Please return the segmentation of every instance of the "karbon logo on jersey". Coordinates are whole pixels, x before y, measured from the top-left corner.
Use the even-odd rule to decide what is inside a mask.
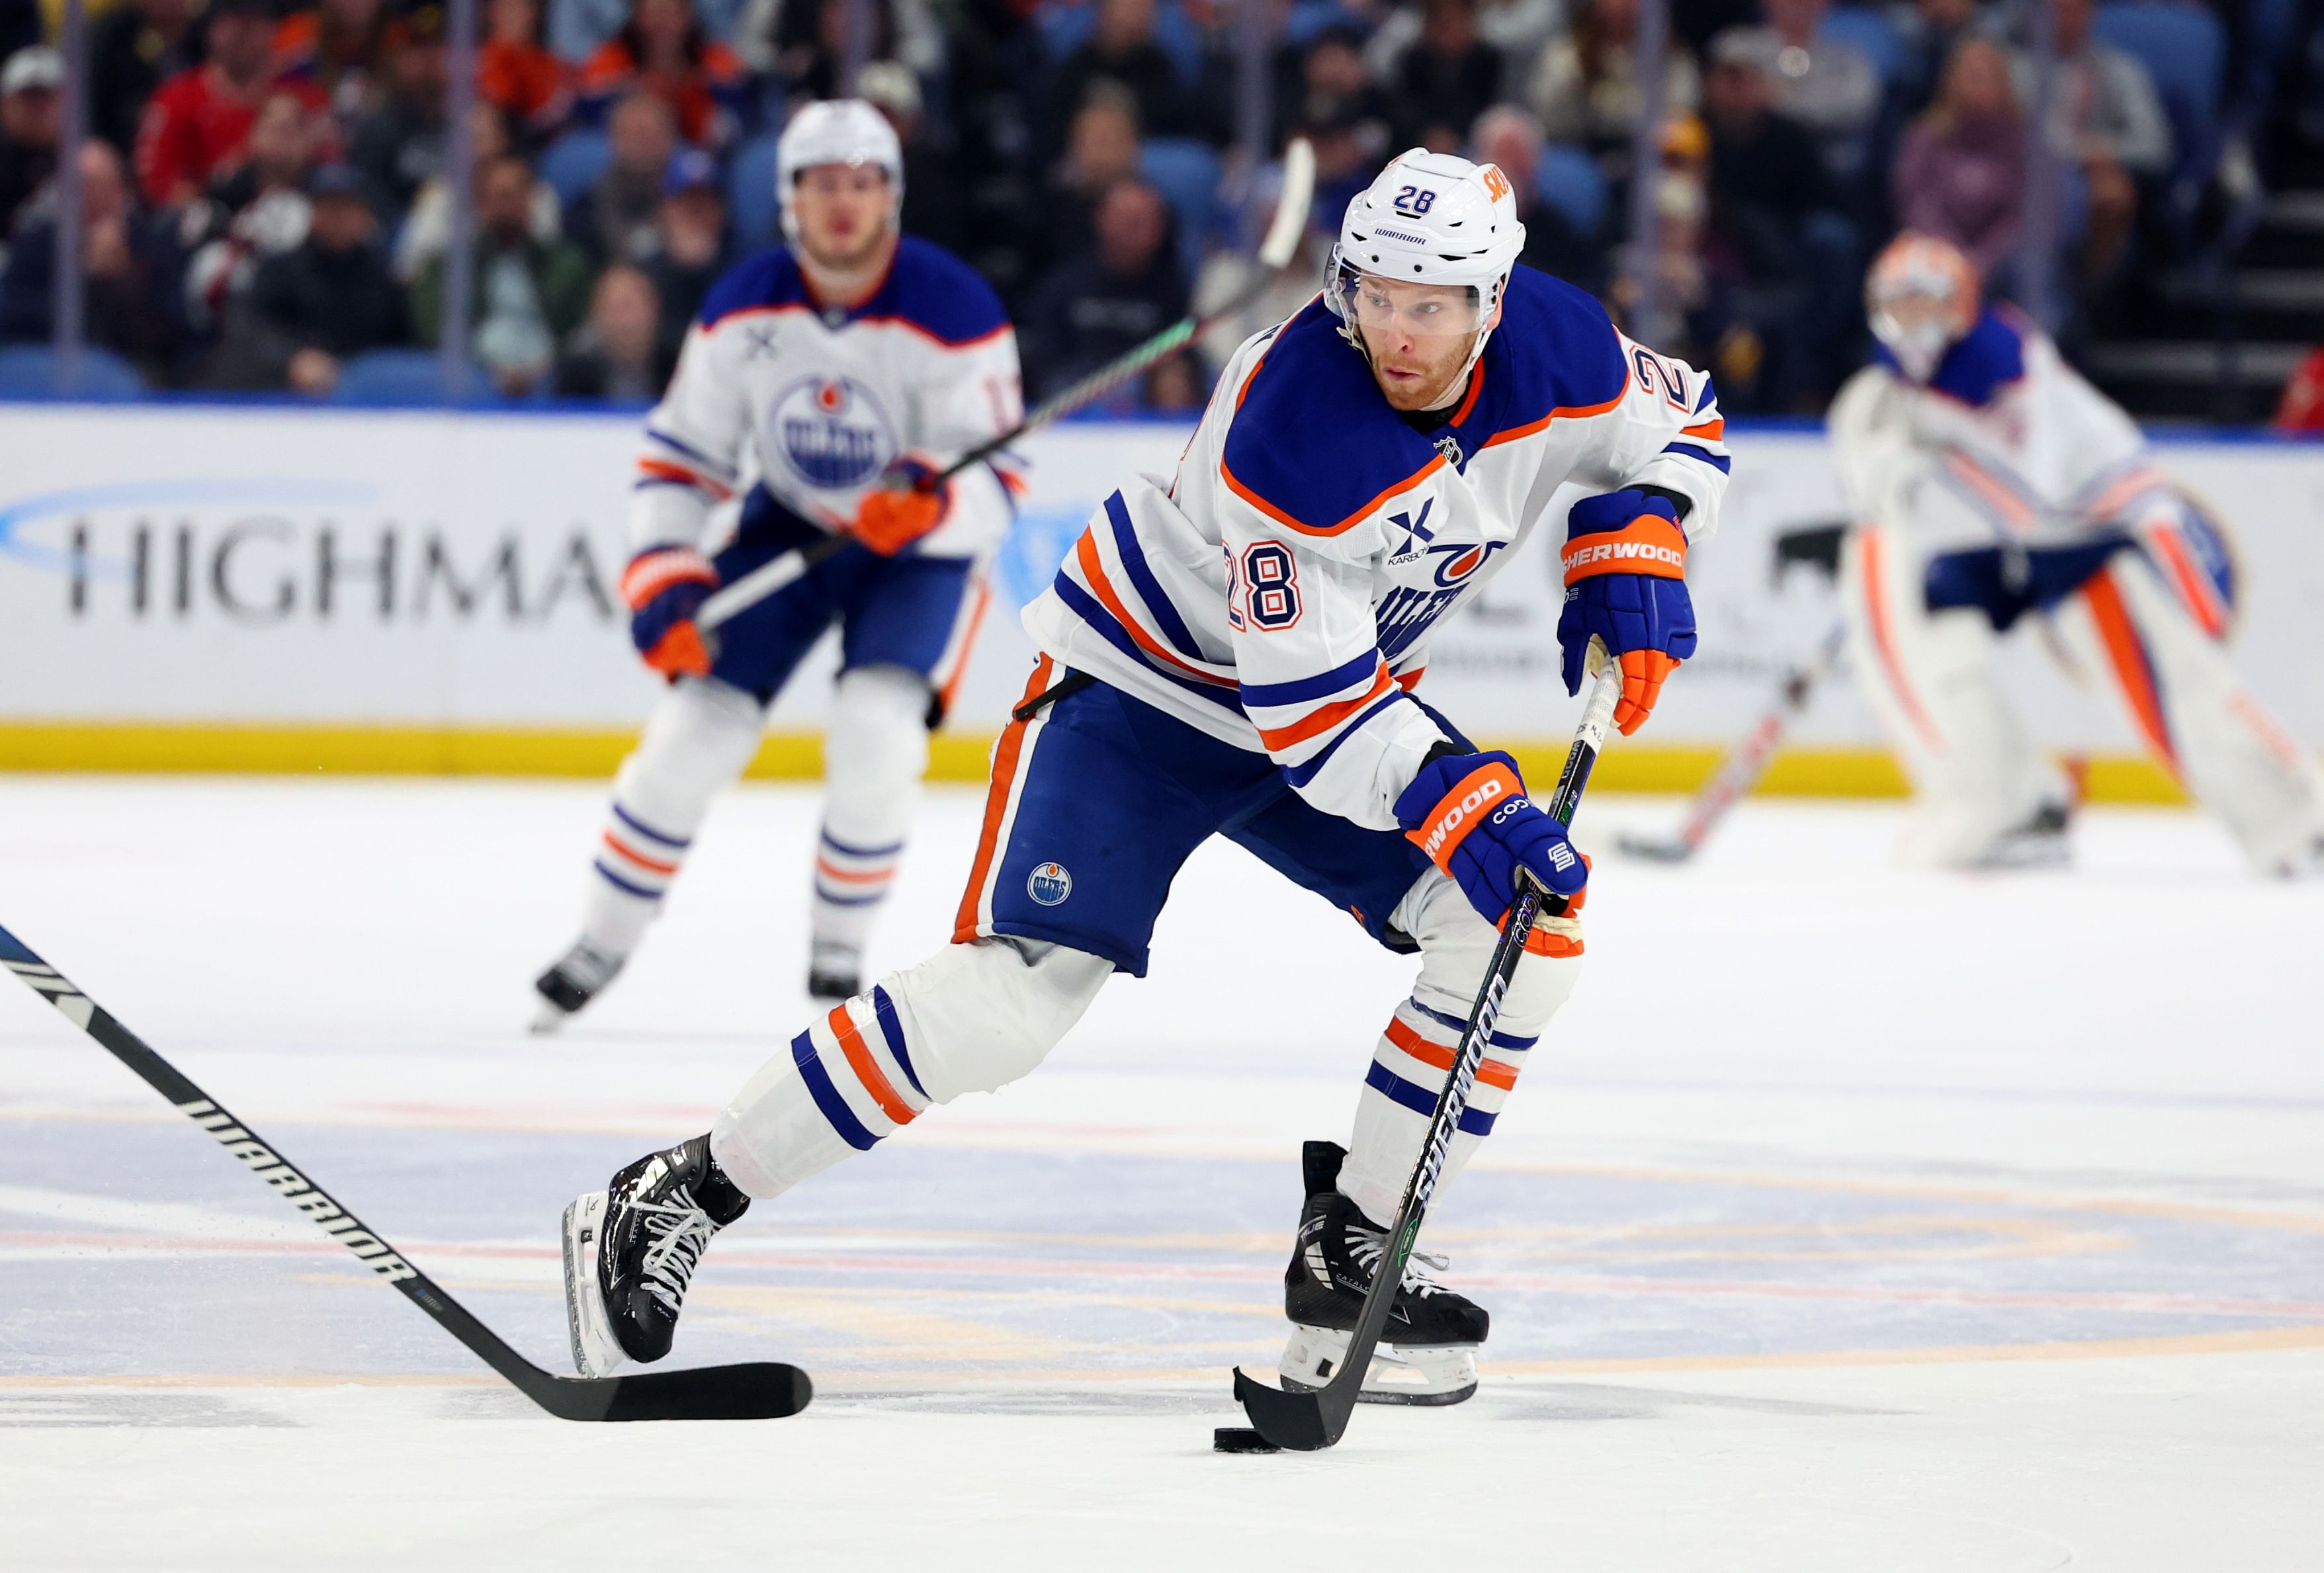
[[[1034,869],[1028,876],[1027,887],[1028,896],[1037,903],[1045,906],[1055,906],[1063,904],[1072,894],[1073,881],[1068,870],[1056,861],[1045,861]]]
[[[870,389],[853,378],[818,376],[801,379],[780,391],[770,409],[769,420],[774,440],[770,445],[801,482],[816,490],[840,491],[867,483],[885,467],[899,450],[895,437],[884,410]]]

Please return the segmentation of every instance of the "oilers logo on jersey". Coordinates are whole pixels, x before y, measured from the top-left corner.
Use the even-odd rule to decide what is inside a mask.
[[[869,483],[896,455],[898,446],[891,425],[873,391],[853,377],[826,375],[800,379],[779,393],[768,411],[771,439],[768,445],[804,484],[823,491],[845,491]]]
[[[1034,901],[1044,906],[1055,906],[1063,904],[1072,894],[1073,881],[1069,871],[1056,861],[1045,861],[1031,870],[1028,879],[1028,893]]]

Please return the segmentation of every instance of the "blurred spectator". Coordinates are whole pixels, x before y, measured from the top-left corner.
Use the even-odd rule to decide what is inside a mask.
[[[659,299],[664,338],[674,350],[710,289],[730,265],[726,206],[714,161],[706,154],[689,149],[672,161],[663,184],[663,195],[655,215],[655,246],[643,269]]]
[[[394,272],[407,286],[416,280],[430,261],[441,255],[448,244],[451,217],[451,189],[444,172],[440,171],[422,185],[399,233],[394,252]],[[480,170],[512,152],[506,124],[499,111],[481,102],[475,107],[471,126],[473,170]],[[531,233],[536,240],[549,241],[562,234],[563,214],[558,194],[546,180],[534,180],[531,202]]]
[[[773,78],[793,102],[838,97],[847,45],[852,0],[748,0],[730,35],[747,69]],[[895,60],[926,78],[940,75],[946,62],[946,42],[925,0],[866,0],[870,27],[864,61]],[[1008,28],[1017,28],[1033,7],[1004,0],[989,9],[1004,14]],[[964,7],[959,21],[972,26],[976,7]]]
[[[2296,365],[2283,391],[2273,424],[2278,431],[2299,434],[2324,434],[2324,347],[2310,353]]]
[[[61,90],[64,76],[64,58],[56,51],[44,45],[17,50],[0,69],[0,246],[4,244],[19,212],[55,171],[61,122]]]
[[[1070,116],[1086,103],[1097,84],[1111,84],[1130,96],[1145,134],[1158,136],[1190,136],[1200,133],[1193,98],[1174,61],[1155,39],[1156,0],[1097,0],[1093,33],[1058,66],[1046,95],[1055,114]]]
[[[140,213],[118,153],[106,143],[93,139],[84,143],[80,155],[85,339],[135,363],[151,379],[159,380],[171,369],[180,336],[174,304],[176,258],[166,218]],[[48,341],[52,334],[57,242],[53,185],[21,216],[0,280],[0,341]]]
[[[274,35],[275,63],[279,73],[312,84],[342,124],[351,127],[377,107],[385,95],[384,67],[392,29],[385,0],[322,0],[314,9],[293,11],[280,23]]]
[[[540,241],[531,234],[532,174],[521,160],[506,156],[479,170],[475,199],[477,233],[474,255],[471,353],[503,393],[518,397],[536,388],[551,368],[558,345],[583,320],[592,281],[587,257],[564,238]],[[438,342],[443,328],[444,257],[430,261],[411,290],[411,313],[422,342]]]
[[[1610,164],[1609,173],[1627,174],[1631,143],[1644,104],[1634,58],[1639,0],[1582,0],[1570,30],[1545,49],[1526,87],[1526,97],[1547,140],[1579,145]],[[1699,85],[1694,65],[1683,48],[1674,43],[1666,54],[1664,93],[1665,115],[1690,115],[1699,105]]]
[[[1713,44],[1748,50],[1775,85],[1775,107],[1815,134],[1829,169],[1848,177],[1861,169],[1870,131],[1881,107],[1883,87],[1874,64],[1854,45],[1822,35],[1821,23],[1831,0],[1762,0],[1766,25],[1730,30]]]
[[[229,299],[245,290],[266,259],[299,247],[307,237],[311,217],[307,183],[325,143],[326,118],[296,93],[277,87],[262,106],[245,144],[244,159],[232,171],[212,179],[204,204],[186,207],[180,220],[180,238],[189,253],[185,276],[188,322],[192,330],[205,334],[223,319]]]
[[[1914,0],[1893,7],[1890,13],[1900,40],[1899,60],[1891,85],[1891,101],[1900,115],[1908,120],[1917,116],[1935,100],[1949,61],[1957,45],[1979,29],[1978,0]]]
[[[2020,235],[2028,175],[2025,122],[2010,79],[2007,56],[1997,43],[1971,36],[1960,42],[1944,70],[1937,100],[1903,135],[1891,179],[1894,208],[1901,227],[1945,239],[1967,253],[1987,281],[2009,259]]]
[[[1472,131],[1471,157],[1498,165],[1513,186],[1519,218],[1527,231],[1520,262],[1597,293],[1603,286],[1602,250],[1592,236],[1581,234],[1563,212],[1540,200],[1536,181],[1545,143],[1539,124],[1526,110],[1507,104],[1494,106],[1480,116]]]
[[[302,243],[263,262],[247,295],[235,309],[210,372],[213,380],[225,386],[281,389],[318,398],[336,388],[343,362],[363,352],[408,343],[410,329],[402,290],[392,274],[378,240],[378,224],[357,171],[341,163],[318,170],[309,188],[312,219]]]
[[[1544,49],[1571,23],[1572,7],[1563,0],[1481,0],[1478,14],[1479,35],[1498,52],[1509,74],[1506,82],[1512,87],[1536,60]]]
[[[135,152],[138,182],[146,200],[157,206],[182,206],[200,199],[211,178],[238,161],[259,108],[276,81],[272,49],[273,28],[266,0],[212,0],[208,12],[208,60],[164,82],[149,103],[141,124]],[[324,102],[310,83],[284,84],[317,108]]]
[[[545,41],[551,51],[568,67],[576,69],[628,22],[628,0],[553,0],[547,5]]]
[[[715,150],[733,140],[744,82],[742,63],[731,49],[709,37],[696,20],[691,0],[633,0],[628,23],[590,57],[580,72],[579,87],[586,112],[601,115],[616,103],[644,94],[663,101],[676,118],[678,133],[687,143]]]
[[[1071,119],[1065,154],[1051,170],[1037,222],[1028,225],[1019,241],[1035,272],[1045,271],[1058,260],[1078,256],[1091,244],[1093,216],[1100,198],[1119,180],[1138,177],[1142,145],[1133,103],[1126,90],[1108,82],[1093,85],[1090,98]]]
[[[379,107],[359,124],[354,133],[347,158],[366,178],[374,199],[386,203],[383,221],[392,223],[408,210],[422,185],[443,170],[446,144],[446,107],[449,74],[449,57],[441,7],[430,4],[404,14],[395,23],[386,66],[386,93]]]
[[[1738,362],[1720,371],[1722,404],[1745,410],[1788,410],[1837,380],[1858,317],[1857,237],[1842,213],[1842,198],[1807,129],[1775,108],[1775,83],[1755,41],[1731,32],[1716,41],[1703,82],[1704,120],[1711,138],[1707,189],[1711,205],[1703,250],[1711,289],[1732,299],[1731,315],[1746,322],[1766,357],[1745,372]]]
[[[611,157],[604,173],[592,187],[571,202],[565,216],[566,234],[595,259],[640,261],[652,254],[658,244],[654,225],[663,193],[663,183],[678,149],[677,131],[670,110],[663,100],[641,91],[622,101],[613,111],[608,127]]]
[[[1207,390],[1194,356],[1183,353],[1170,355],[1148,369],[1143,381],[1141,402],[1145,409],[1153,412],[1192,414],[1200,410],[1207,400]]]
[[[1346,124],[1363,127],[1372,157],[1384,163],[1395,111],[1388,94],[1372,77],[1364,54],[1362,35],[1351,27],[1335,26],[1321,32],[1296,62],[1296,72],[1280,96],[1277,108],[1286,133],[1317,124]]]
[[[660,329],[663,308],[651,279],[638,268],[618,262],[603,271],[594,285],[587,320],[575,331],[557,363],[554,388],[559,397],[649,402],[659,397],[675,366],[675,352]]]
[[[498,110],[530,147],[541,145],[567,121],[574,106],[573,72],[543,42],[542,0],[491,0],[487,11],[489,35],[478,45],[478,98]]]
[[[2138,60],[2096,40],[2090,31],[2090,0],[2052,0],[2058,69],[2047,134],[2061,155],[2079,165],[2087,194],[2088,209],[2082,262],[2086,277],[2094,283],[2111,274],[2126,252],[2139,203],[2138,180],[2158,179],[2169,172],[2172,153],[2172,133],[2151,77]],[[2020,102],[2033,102],[2034,62],[2022,50],[2012,59],[2013,76]]]
[[[942,127],[932,126],[924,114],[919,79],[906,67],[896,61],[872,61],[864,67],[858,82],[859,94],[879,108],[896,131],[903,152],[904,193],[901,223],[903,230],[959,253],[967,250],[971,237],[972,207],[968,184],[962,177]]]
[[[1376,122],[1344,115],[1307,122],[1296,129],[1311,142],[1317,165],[1314,210],[1319,215],[1330,216],[1334,225],[1351,200],[1369,186],[1388,158],[1386,130]]]
[[[1186,301],[1166,201],[1153,187],[1136,178],[1125,178],[1108,187],[1095,211],[1093,249],[1060,265],[1038,287],[1019,329],[1028,380],[1037,394],[1045,395],[1117,358],[1185,315]]]
[[[1498,95],[1501,73],[1500,57],[1479,34],[1476,0],[1424,0],[1420,34],[1397,65],[1395,103],[1399,114],[1398,146],[1423,145],[1438,152],[1455,152],[1465,132]]]
[[[89,39],[89,129],[127,156],[134,152],[145,105],[162,82],[201,64],[203,31],[196,23],[198,9],[195,0],[123,0],[97,14],[91,23]]]

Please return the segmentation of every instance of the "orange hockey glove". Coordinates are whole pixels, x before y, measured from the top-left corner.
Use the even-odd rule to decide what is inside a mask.
[[[936,469],[921,458],[908,455],[889,466],[877,485],[863,499],[849,531],[874,553],[893,557],[938,527],[947,515],[951,498],[949,484],[939,480]]]

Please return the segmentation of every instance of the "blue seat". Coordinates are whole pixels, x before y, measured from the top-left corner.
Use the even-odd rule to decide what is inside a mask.
[[[42,398],[57,396],[56,361],[50,345],[28,344],[0,347],[0,398]],[[148,391],[143,379],[130,363],[110,351],[93,345],[84,345],[79,352],[78,381],[74,395],[105,399],[136,399]]]
[[[2174,135],[2174,174],[2181,178],[2202,175],[2213,160],[2227,49],[2224,29],[2210,11],[2190,0],[2133,0],[2100,6],[2092,23],[2098,40],[2136,60],[2151,76]]]
[[[1821,20],[1821,32],[1824,38],[1852,45],[1867,57],[1885,84],[1893,81],[1902,58],[1902,41],[1893,23],[1878,11],[1853,5],[1840,5],[1829,10]]]
[[[1218,193],[1222,173],[1219,155],[1206,144],[1191,139],[1154,138],[1143,143],[1139,172],[1163,194],[1176,216],[1181,255],[1190,280],[1202,258],[1216,216]]]
[[[1580,235],[1589,239],[1601,233],[1609,202],[1606,179],[1595,161],[1577,148],[1554,143],[1544,148],[1535,173],[1534,190],[1537,198],[1563,216]]]
[[[1350,28],[1361,34],[1371,31],[1364,19],[1340,0],[1296,0],[1285,24],[1284,41],[1295,50],[1304,51],[1323,32],[1335,26]]]
[[[773,245],[781,240],[779,202],[777,186],[776,139],[771,133],[745,143],[736,152],[727,171],[726,184],[729,216],[738,240],[744,248],[754,249]]]
[[[544,151],[538,161],[538,175],[554,189],[561,203],[570,205],[600,179],[611,161],[610,140],[605,132],[584,127],[569,130]]]
[[[339,381],[328,398],[331,403],[364,405],[441,405],[450,400],[438,353],[433,349],[398,348],[369,351],[352,357],[342,365]],[[493,386],[481,369],[472,369],[467,391],[471,397],[491,393]]]
[[[1094,0],[1054,0],[1041,8],[1038,22],[1044,54],[1053,61],[1063,61],[1090,39],[1095,31],[1097,6]],[[1201,62],[1201,32],[1179,7],[1165,4],[1157,8],[1154,41],[1169,56],[1181,78],[1191,83],[1199,76]]]

